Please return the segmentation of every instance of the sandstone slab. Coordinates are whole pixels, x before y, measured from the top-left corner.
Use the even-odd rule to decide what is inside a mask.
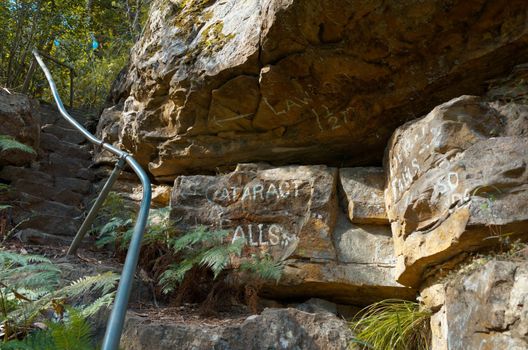
[[[247,164],[239,166],[235,171],[223,176],[180,176],[175,181],[171,199],[171,215],[181,230],[188,230],[199,225],[211,226],[217,229],[234,228],[231,239],[245,238],[249,247],[268,248],[274,256],[283,260],[289,257],[300,257],[310,259],[336,259],[332,241],[332,233],[335,225],[337,212],[337,200],[336,193],[337,169],[320,166],[293,166],[278,168]]]
[[[133,49],[129,66],[114,86],[112,99],[116,105],[111,113],[122,109],[117,122],[102,121],[108,134],[117,135],[116,143],[125,146],[159,180],[172,181],[177,175],[210,171],[244,162],[264,161],[280,164],[301,163],[357,166],[381,161],[386,143],[394,129],[405,121],[425,113],[438,104],[464,93],[481,93],[482,82],[507,71],[527,53],[528,32],[524,0],[515,0],[507,2],[455,0],[446,3],[433,0],[378,1],[312,0],[184,1],[155,0],[143,34]]]
[[[202,225],[214,230],[224,229],[229,231],[228,240],[244,238],[246,242],[245,254],[258,251],[270,253],[276,260],[284,261],[286,266],[283,276],[277,285],[266,286],[262,291],[265,296],[285,298],[298,297],[317,297],[329,299],[337,302],[362,304],[390,297],[412,298],[414,291],[395,282],[395,260],[389,226],[377,225],[352,225],[338,207],[337,192],[337,169],[324,166],[296,166],[272,167],[261,164],[241,164],[232,173],[215,176],[180,176],[175,181],[171,198],[171,216],[178,230],[185,232]]]
[[[343,207],[347,208],[349,218],[353,223],[368,224],[390,224],[385,209],[384,191],[385,183],[385,175],[383,168],[369,167],[356,167],[354,168],[341,168],[339,171],[339,180],[342,197]]]
[[[396,253],[398,258],[398,281],[407,285],[418,285],[428,267],[441,263],[464,251],[475,250],[495,244],[502,234],[522,237],[528,227],[528,110],[528,106],[521,101],[512,109],[499,101],[489,102],[486,98],[463,96],[438,106],[424,118],[406,124],[398,129],[393,136],[388,148],[386,167],[388,171],[385,195],[388,215],[391,222]]]

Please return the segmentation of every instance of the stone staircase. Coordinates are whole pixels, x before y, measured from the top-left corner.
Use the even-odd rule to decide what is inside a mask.
[[[90,167],[92,163],[91,144],[87,143],[82,135],[65,121],[54,106],[42,104],[39,112],[41,120],[40,146],[37,159],[28,167],[20,167],[9,165],[0,169],[0,179],[10,185],[11,204],[13,208],[10,219],[12,227],[17,226],[16,234],[19,239],[27,243],[42,244],[66,244],[70,242],[82,222],[87,208],[94,192],[93,183],[96,177],[95,173]],[[86,125],[89,121],[75,111],[71,114],[82,124]]]

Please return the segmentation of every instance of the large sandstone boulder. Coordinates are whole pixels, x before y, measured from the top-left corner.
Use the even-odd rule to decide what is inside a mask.
[[[424,300],[429,307],[433,307],[435,312],[431,319],[431,327],[433,338],[431,350],[457,350],[474,349],[493,350],[498,349],[523,350],[528,348],[528,265],[526,259],[522,259],[515,261],[501,261],[495,259],[469,273],[461,274],[444,284],[437,284],[425,291],[422,295],[431,297]]]
[[[414,291],[395,282],[394,267],[395,263],[389,226],[352,224],[338,207],[337,190],[338,169],[322,166],[296,166],[274,167],[252,164],[241,164],[232,173],[216,176],[180,176],[175,181],[171,198],[171,215],[178,230],[185,232],[202,225],[214,230],[224,229],[230,231],[228,239],[244,238],[246,242],[246,254],[258,251],[270,253],[276,260],[285,261],[286,265],[283,276],[277,285],[266,286],[264,294],[275,297],[303,297],[318,296],[340,302],[362,304],[389,297],[412,298]]]
[[[404,121],[426,112],[439,103],[465,93],[478,93],[482,82],[511,68],[527,51],[528,32],[525,0],[499,2],[486,0],[472,1],[451,1],[421,0],[390,1],[300,0],[199,1],[155,0],[144,33],[133,49],[129,69],[114,86],[113,101],[124,109],[119,122],[119,142],[135,155],[157,179],[170,181],[182,173],[209,171],[243,162],[265,161],[281,164],[301,162],[305,164],[357,165],[381,161],[384,147],[394,129]]]
[[[506,237],[525,236],[528,229],[528,105],[525,98],[515,90],[513,97],[509,94],[495,95],[500,89],[490,91],[497,100],[490,102],[488,97],[461,96],[437,107],[425,117],[402,126],[394,134],[388,147],[386,167],[388,171],[385,196],[388,215],[391,222],[398,263],[398,281],[403,284],[416,286],[424,276],[428,268],[441,263],[465,251],[475,250],[496,244],[497,240]],[[522,86],[524,80],[519,79],[517,87]],[[520,74],[526,78],[528,70]]]
[[[36,151],[39,147],[40,133],[40,118],[37,105],[25,95],[10,92],[4,89],[0,88],[0,135],[6,135],[18,141],[31,147]],[[30,153],[19,150],[0,150],[0,165],[18,165],[16,166],[26,165],[36,158],[36,153]]]
[[[121,342],[121,346],[129,350],[163,350],[182,349],[205,350],[213,349],[232,350],[247,350],[270,349],[293,350],[301,349],[306,350],[317,350],[321,349],[336,350],[356,349],[355,345],[349,347],[353,339],[352,332],[345,321],[328,312],[311,313],[289,308],[287,309],[267,309],[260,315],[251,316],[242,322],[235,320],[226,324],[210,325],[199,324],[195,322],[173,322],[150,320],[129,312],[124,328],[124,332]]]

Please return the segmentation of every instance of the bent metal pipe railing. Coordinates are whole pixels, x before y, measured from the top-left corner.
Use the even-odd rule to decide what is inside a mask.
[[[88,139],[92,143],[99,146],[115,155],[119,158],[114,171],[105,185],[107,189],[106,194],[102,191],[98,198],[99,202],[103,201],[111,186],[116,179],[124,161],[130,166],[140,179],[143,187],[143,196],[133,234],[124,265],[110,317],[108,321],[106,330],[102,346],[102,350],[116,350],[118,348],[123,327],[133,280],[139,256],[143,236],[147,221],[151,199],[151,184],[148,176],[136,160],[129,154],[97,138],[88,131],[67,112],[62,102],[50,72],[47,68],[38,52],[39,51],[33,50],[33,54],[45,74],[50,86],[55,101],[62,116]],[[78,237],[81,232],[81,229],[74,240],[80,242],[83,237]],[[96,209],[97,200],[91,212]],[[85,222],[90,218],[87,217]]]

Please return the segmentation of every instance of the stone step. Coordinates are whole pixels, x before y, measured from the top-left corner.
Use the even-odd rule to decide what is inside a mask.
[[[25,218],[23,222],[18,227],[18,229],[34,229],[58,236],[74,237],[82,222],[81,219],[72,219],[71,217],[41,214],[36,214]],[[17,222],[22,221],[19,218]]]
[[[88,142],[85,138],[79,131],[72,127],[65,127],[53,124],[46,124],[41,127],[42,134],[51,134],[55,136],[59,139],[73,144],[82,144]]]
[[[53,183],[53,176],[44,172],[35,169],[22,167],[12,166],[5,166],[0,169],[0,179],[6,180],[12,182],[18,179],[38,179],[45,183]]]
[[[24,192],[44,200],[58,202],[66,205],[78,207],[82,206],[85,195],[71,191],[71,190],[60,187],[60,183],[55,186],[43,183],[37,179],[30,180],[28,179],[18,179],[11,183],[11,186],[19,192]]]
[[[0,179],[2,179],[13,183],[19,180],[37,181],[42,184],[86,195],[90,193],[92,186],[90,181],[78,178],[66,176],[57,176],[55,177],[43,172],[29,168],[10,166],[5,166],[0,171]]]
[[[64,119],[64,118],[59,112],[55,105],[41,104],[39,110],[41,117],[41,125],[49,124],[53,124],[65,128],[69,128],[74,129],[69,122]],[[89,124],[93,124],[94,117],[90,116],[90,112],[92,115],[97,114],[95,111],[90,111],[74,109],[67,108],[68,113],[77,121],[82,125],[86,127]]]
[[[68,237],[50,234],[41,231],[37,229],[31,228],[27,228],[17,231],[15,237],[25,244],[47,245],[60,246],[68,246],[71,244],[72,238]]]
[[[50,200],[46,200],[40,197],[38,193],[34,195],[24,192],[19,192],[18,195],[19,199],[19,203],[22,204],[25,210],[33,213],[38,214],[67,217],[67,218],[73,218],[80,217],[82,213],[82,210],[74,206],[68,205]]]
[[[92,185],[90,181],[84,179],[72,177],[66,177],[57,176],[55,179],[55,186],[60,187],[67,190],[86,195],[90,193],[92,188]]]
[[[70,177],[75,177],[90,181],[96,178],[92,171],[88,170],[88,168],[91,164],[91,161],[83,160],[76,158],[63,157],[60,154],[54,153],[49,154],[47,162],[46,161],[42,161],[40,170],[47,173],[55,176]]]
[[[65,128],[73,128],[70,123],[63,118],[55,107],[50,105],[42,104],[39,109],[41,120],[41,125],[51,124]]]
[[[77,158],[85,160],[91,160],[91,155],[90,151],[91,147],[88,145],[80,145],[72,143],[68,141],[63,141],[53,134],[47,133],[41,133],[40,142],[40,147],[44,150],[51,152],[58,153],[61,155],[72,158]]]

